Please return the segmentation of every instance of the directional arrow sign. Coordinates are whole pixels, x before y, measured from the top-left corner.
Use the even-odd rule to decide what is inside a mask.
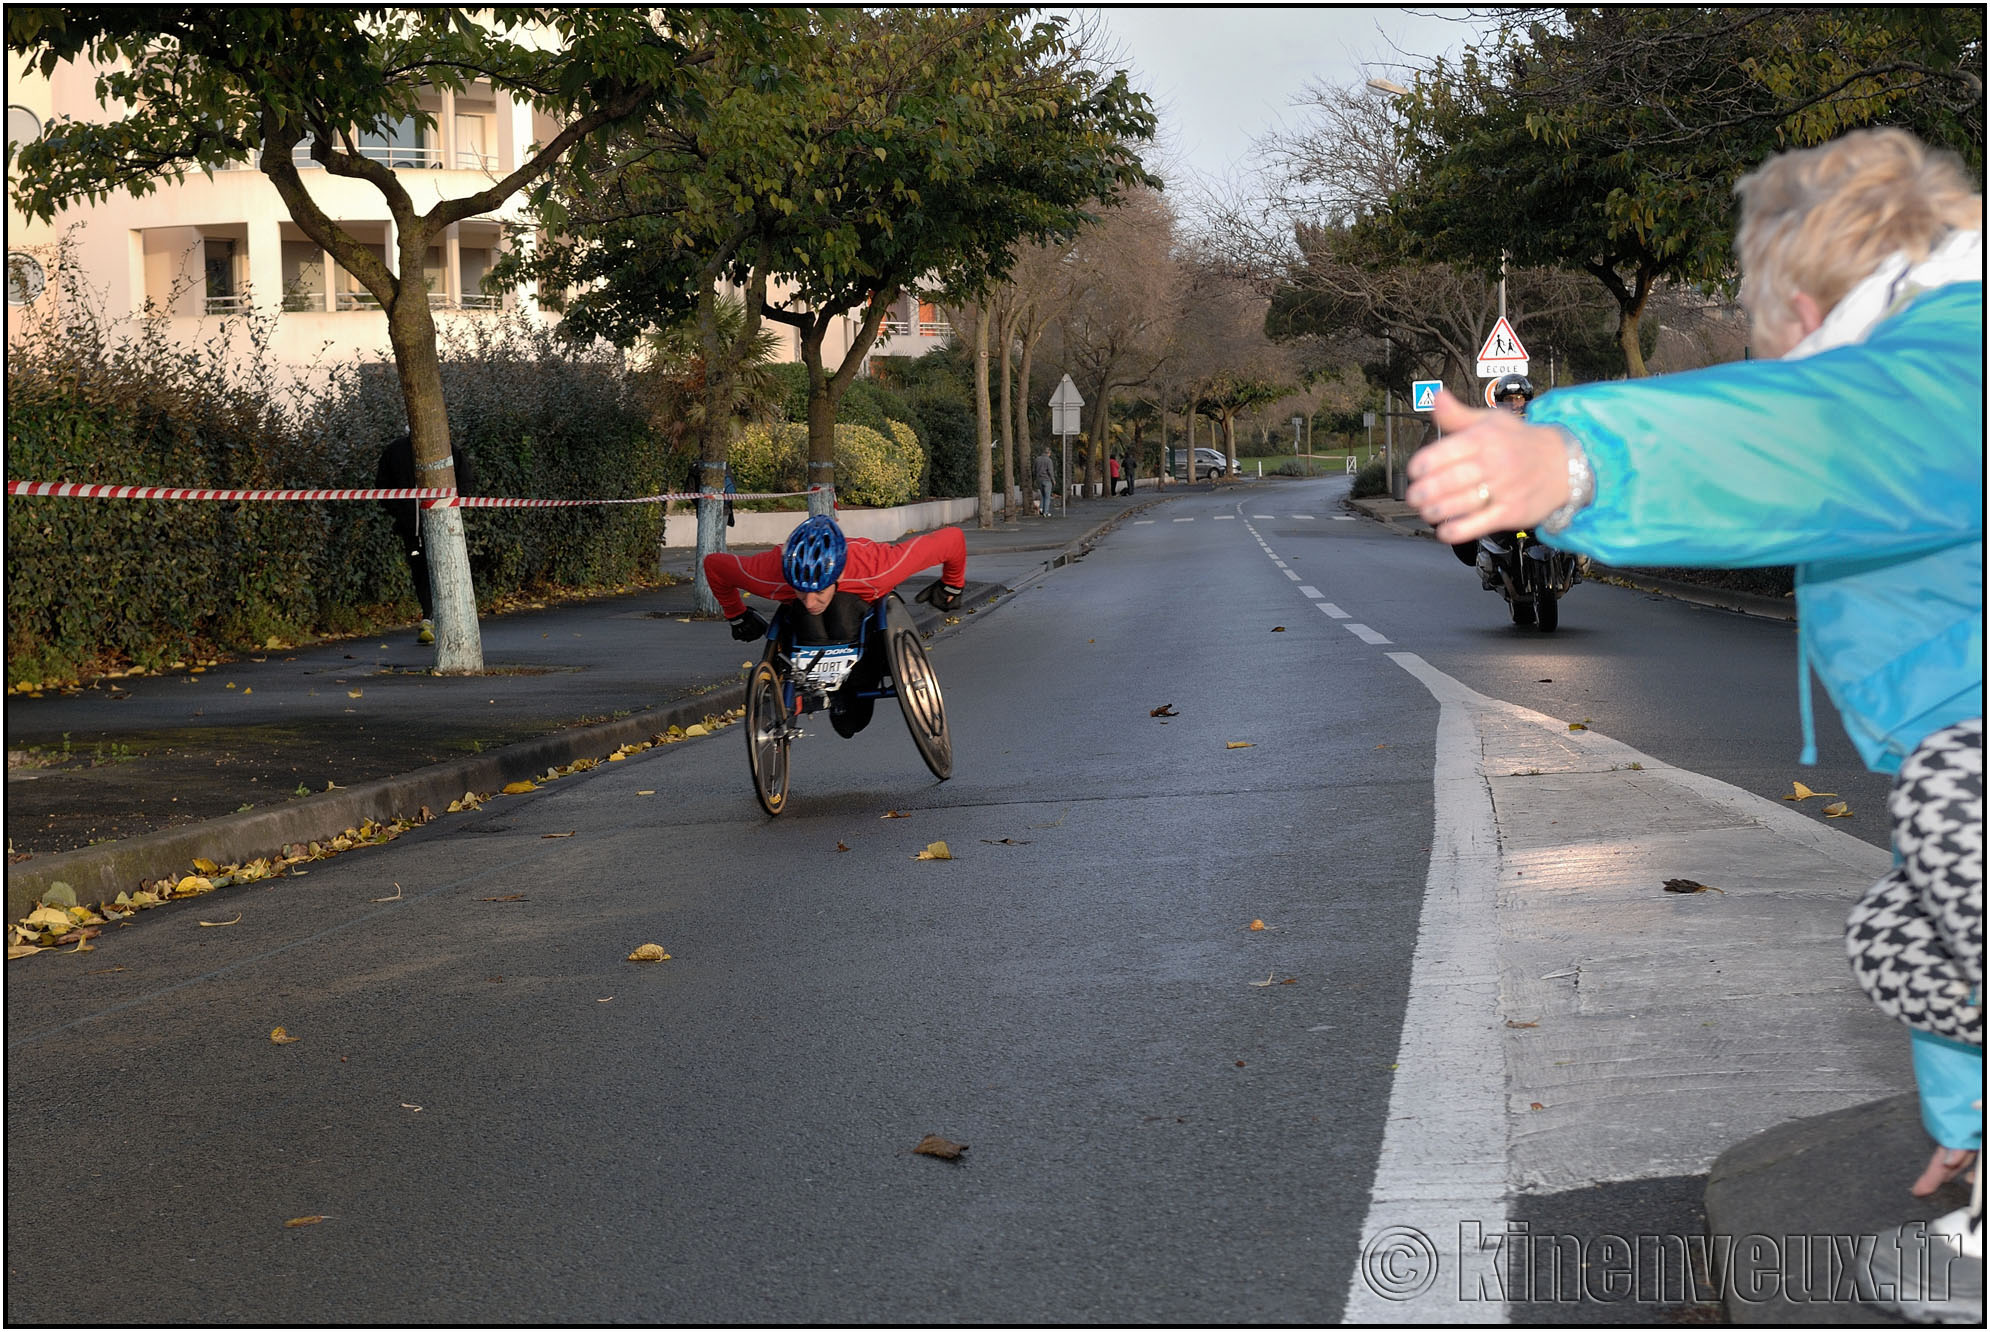
[[[1418,412],[1426,412],[1434,410],[1436,396],[1442,387],[1442,380],[1438,381],[1414,381],[1412,385],[1412,410]]]
[[[1476,375],[1481,378],[1492,378],[1508,374],[1527,374],[1528,354],[1505,317],[1501,315],[1479,352],[1476,367]]]
[[[1056,435],[1080,433],[1082,429],[1080,414],[1085,402],[1070,377],[1067,373],[1061,379],[1049,402],[1052,416],[1051,432]]]

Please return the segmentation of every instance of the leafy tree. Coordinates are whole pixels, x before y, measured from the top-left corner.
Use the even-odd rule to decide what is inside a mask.
[[[177,7],[133,6],[89,8],[11,7],[5,16],[8,49],[35,60],[45,75],[61,62],[88,59],[98,70],[98,98],[131,113],[99,123],[60,119],[16,156],[15,197],[23,211],[48,220],[66,203],[122,191],[141,196],[189,171],[254,160],[273,184],[296,224],[371,293],[385,312],[418,465],[432,485],[454,485],[454,475],[433,318],[422,273],[427,249],[453,223],[490,211],[570,154],[583,163],[589,136],[654,104],[695,119],[703,97],[701,73],[719,43],[750,41],[765,21],[744,11],[721,8],[602,8]],[[362,153],[359,138],[410,117],[427,121],[419,100],[424,89],[465,87],[481,81],[561,120],[562,128],[507,175],[470,194],[419,207],[399,174]],[[482,655],[459,509],[427,510],[423,524],[435,588],[439,669],[479,673]],[[378,190],[396,229],[397,264],[378,256],[313,199],[293,154],[300,150],[330,175],[367,182]]]
[[[1579,268],[1604,286],[1618,306],[1618,342],[1630,374],[1645,373],[1638,326],[1653,292],[1665,278],[1713,285],[1732,281],[1732,184],[1781,147],[1815,144],[1862,125],[1899,122],[1982,165],[1981,81],[1982,11],[1891,8],[1712,9],[1626,6],[1509,11],[1507,26],[1452,65],[1440,60],[1401,100],[1411,178],[1392,201],[1392,222],[1413,237],[1413,253],[1496,273],[1507,256],[1520,265]]]

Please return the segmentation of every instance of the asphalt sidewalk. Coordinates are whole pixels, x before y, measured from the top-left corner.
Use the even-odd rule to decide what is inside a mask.
[[[79,904],[108,901],[150,879],[188,874],[196,857],[227,866],[336,836],[347,829],[443,810],[466,793],[483,793],[722,714],[742,703],[741,662],[752,655],[715,621],[694,619],[691,549],[665,551],[665,570],[681,578],[676,585],[599,599],[539,606],[481,619],[486,675],[460,679],[431,674],[432,650],[416,644],[414,629],[266,652],[7,699],[7,919],[18,920],[57,882],[68,884]],[[963,617],[1077,553],[1128,513],[1204,485],[1072,502],[1067,513],[966,531],[970,579]],[[949,631],[936,611],[912,602],[921,629]],[[922,575],[903,589],[907,599],[925,583]]]
[[[1959,1205],[1957,1189],[1917,1202],[1904,1190],[1930,1151],[1904,1089],[1904,1034],[1877,1019],[1851,985],[1836,938],[1850,897],[1872,880],[1875,849],[1699,778],[1490,699],[1455,700],[1471,717],[1498,825],[1501,1038],[1517,1106],[1509,1117],[1515,1186],[1546,1193],[1612,1178],[1708,1174],[1707,1225],[1715,1242],[1770,1236],[1773,1280],[1748,1286],[1731,1264],[1722,1268],[1729,1317],[1741,1323],[1875,1322],[1881,1316],[1846,1299],[1832,1236],[1864,1236]],[[677,586],[484,618],[484,677],[438,678],[410,627],[387,636],[327,642],[7,701],[8,919],[19,919],[58,880],[86,905],[207,860],[227,865],[447,805],[722,714],[742,702],[741,663],[751,654],[715,621],[693,618],[689,550],[669,552]],[[960,622],[1073,557],[1130,514],[1208,484],[1074,503],[1068,515],[965,529],[970,583]],[[1602,1098],[1611,1066],[1631,1056],[1650,1068],[1644,1109]],[[1368,499],[1352,507],[1406,535],[1430,535],[1404,504]],[[1673,872],[1715,883],[1726,892],[1678,897],[1652,887]],[[1742,605],[1737,594],[1665,588],[1764,614],[1789,614],[1786,604]],[[913,605],[924,629],[957,632],[932,610]],[[1628,1175],[1610,1173],[1625,1152],[1653,1154]],[[1552,845],[1539,844],[1549,803],[1559,828]]]

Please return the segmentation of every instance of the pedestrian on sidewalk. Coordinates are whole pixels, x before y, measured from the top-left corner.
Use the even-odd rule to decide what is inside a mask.
[[[1822,679],[1867,767],[1887,774],[1921,770],[1926,746],[1962,750],[1980,780],[1983,701],[1983,200],[1958,162],[1894,128],[1855,132],[1819,148],[1777,155],[1737,184],[1742,206],[1736,243],[1755,359],[1657,379],[1592,384],[1548,392],[1531,405],[1526,423],[1506,412],[1476,411],[1441,393],[1435,415],[1447,438],[1413,458],[1411,500],[1447,543],[1491,532],[1536,527],[1549,543],[1617,565],[1796,566],[1803,763],[1816,762],[1808,678]],[[1928,1191],[1972,1162],[1982,1143],[1982,1026],[1979,1008],[1971,1038],[1943,1046],[1926,1030],[1913,1032],[1924,1123],[1938,1146],[1916,1189]],[[1960,894],[1973,903],[1975,989],[1980,1004],[1981,860],[1958,855],[1972,881]],[[1909,781],[1895,795],[1915,803]]]
[[[1050,517],[1052,491],[1055,483],[1054,468],[1050,449],[1046,445],[1036,458],[1033,468],[1033,481],[1038,494],[1040,516],[1046,518]]]
[[[387,511],[413,584],[421,613],[417,641],[425,645],[433,643],[433,592],[423,549],[421,527],[422,501],[381,501]],[[376,487],[383,489],[433,488],[426,480],[418,480],[410,435],[405,433],[390,441],[383,449],[376,465]],[[460,494],[476,494],[477,484],[468,454],[458,447],[453,454],[456,491]]]
[[[1108,470],[1110,482],[1110,494],[1116,498],[1120,492],[1121,464],[1119,455],[1113,454],[1108,456]]]

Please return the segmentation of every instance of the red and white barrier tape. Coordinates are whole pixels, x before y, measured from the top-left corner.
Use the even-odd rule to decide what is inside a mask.
[[[753,493],[677,492],[630,498],[584,499],[547,499],[459,496],[443,488],[267,489],[254,490],[7,481],[7,495],[91,498],[239,501],[271,501],[418,500],[428,507],[501,508],[557,507],[615,504],[636,504],[713,498],[727,501],[795,497],[808,492],[757,492]]]

